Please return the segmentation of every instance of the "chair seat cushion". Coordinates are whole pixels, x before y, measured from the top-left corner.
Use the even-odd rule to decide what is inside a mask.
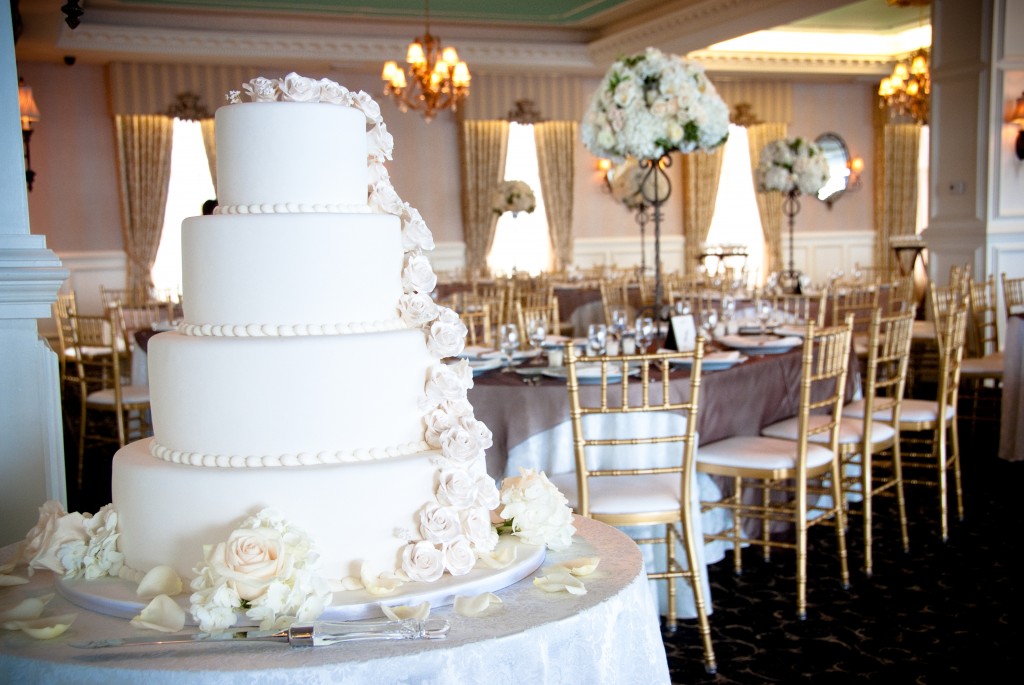
[[[963,358],[961,365],[961,375],[970,377],[973,376],[980,376],[988,378],[1002,377],[1004,365],[1003,355],[1000,351],[992,354],[977,358]]]
[[[736,436],[700,446],[697,451],[698,470],[704,465],[737,468],[775,470],[796,468],[798,443],[794,441],[762,436]],[[809,444],[807,448],[807,464],[809,468],[814,468],[830,463],[835,457],[830,449],[821,445]]]
[[[675,473],[635,476],[612,476],[589,479],[589,495],[590,511],[592,515],[671,511],[680,509],[681,476]],[[579,503],[577,481],[575,472],[549,476],[549,480],[565,495],[570,507],[577,511]]]
[[[149,402],[149,387],[144,385],[126,385],[121,388],[122,404],[137,404]],[[113,388],[107,388],[90,393],[87,397],[87,402],[94,405],[107,405],[113,408],[115,404],[115,394]]]
[[[936,340],[936,329],[933,321],[919,321],[915,320],[912,324],[912,339],[917,340]]]
[[[934,421],[938,419],[938,402],[929,400],[911,399],[904,399],[901,406],[901,422],[911,422]],[[855,418],[863,418],[865,410],[863,399],[845,405],[843,412],[843,416]],[[874,413],[874,420],[892,423],[892,409],[885,409]],[[955,416],[955,407],[946,406],[946,420],[952,420]]]
[[[765,427],[761,432],[763,436],[790,440],[799,440],[799,422],[796,416]],[[863,442],[863,418],[843,417],[840,421],[839,440],[841,444],[858,444]],[[872,422],[870,442],[876,444],[890,440],[895,436],[895,429],[889,424]],[[813,433],[808,438],[810,442],[821,444],[828,444],[830,437],[829,432]],[[827,423],[829,417],[822,415],[810,415],[809,422],[812,429],[820,427]]]

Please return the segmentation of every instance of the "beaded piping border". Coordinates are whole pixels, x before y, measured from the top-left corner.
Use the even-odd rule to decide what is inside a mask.
[[[335,213],[364,214],[375,213],[368,205],[324,204],[276,203],[272,204],[226,205],[220,206],[215,210],[214,214],[237,215],[274,214],[315,213]]]
[[[217,468],[255,468],[283,466],[288,467],[299,467],[312,465],[353,463],[379,460],[409,455],[432,450],[425,441],[418,441],[390,447],[358,449],[347,452],[300,453],[276,455],[223,455],[174,450],[159,444],[154,440],[150,446],[150,451],[153,456],[167,462],[186,465]]]
[[[407,328],[406,324],[398,317],[392,319],[369,322],[345,323],[303,324],[286,325],[278,324],[193,324],[183,323],[178,325],[177,332],[186,336],[209,337],[293,337],[339,335],[393,331]]]

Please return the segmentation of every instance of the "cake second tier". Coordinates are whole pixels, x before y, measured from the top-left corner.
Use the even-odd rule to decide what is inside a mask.
[[[239,338],[192,336],[166,332],[153,337],[149,345],[149,369],[156,455],[167,461],[217,467],[243,467],[345,462],[392,457],[425,449],[421,402],[428,368],[435,362],[428,354],[421,330],[408,329],[379,333],[325,336]]]

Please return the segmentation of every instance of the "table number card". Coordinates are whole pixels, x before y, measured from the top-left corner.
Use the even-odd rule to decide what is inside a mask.
[[[672,344],[666,344],[666,347],[680,351],[691,351],[695,349],[696,341],[696,326],[692,314],[671,316],[671,326],[670,337]]]

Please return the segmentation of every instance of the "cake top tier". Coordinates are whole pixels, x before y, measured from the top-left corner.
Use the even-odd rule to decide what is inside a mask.
[[[369,212],[367,194],[382,172],[384,159],[390,159],[392,142],[381,119],[378,105],[367,93],[350,91],[330,79],[315,80],[292,73],[281,79],[256,78],[242,86],[249,102],[243,102],[240,90],[228,93],[230,104],[216,110],[216,139],[219,213]]]

